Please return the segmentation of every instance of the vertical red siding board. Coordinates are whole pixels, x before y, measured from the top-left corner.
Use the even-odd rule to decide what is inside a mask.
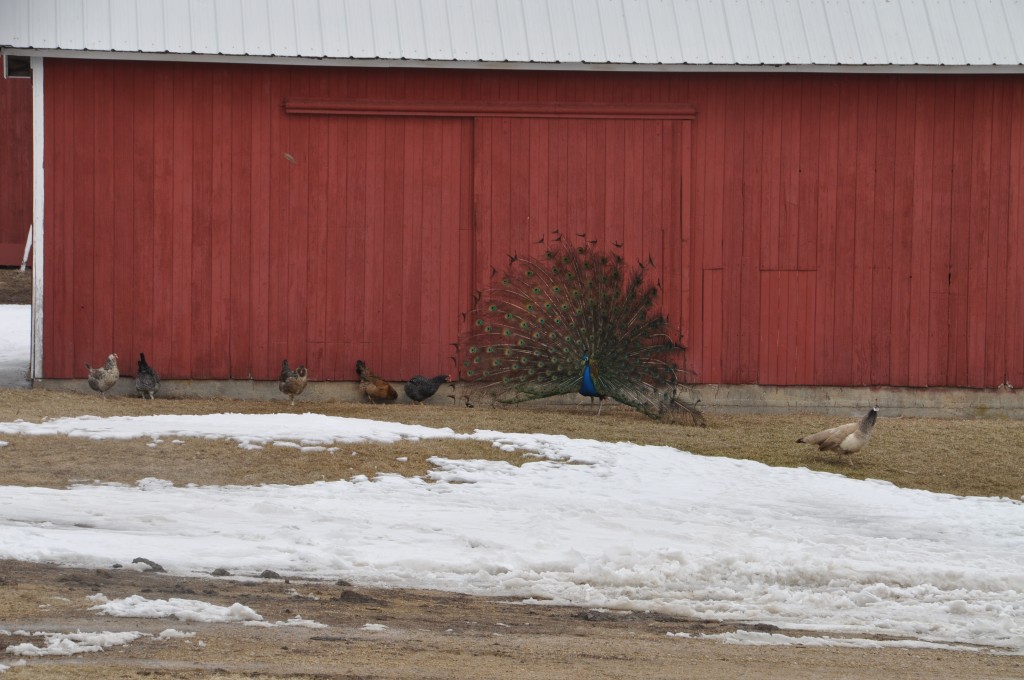
[[[662,136],[662,121],[646,120],[641,123],[644,155],[643,169],[643,242],[643,261],[648,262],[653,261],[656,271],[663,266],[663,224],[662,188],[665,178],[661,170],[661,165],[665,155],[665,143]]]
[[[761,363],[760,349],[762,328],[761,302],[761,202],[764,180],[762,173],[765,103],[765,82],[763,78],[752,77],[742,80],[744,101],[741,127],[732,132],[742,145],[740,187],[738,199],[742,212],[738,220],[743,226],[733,247],[739,250],[740,281],[738,289],[730,293],[740,298],[739,343],[736,359],[738,363],[737,381],[743,383],[754,383],[758,382]]]
[[[426,120],[423,141],[423,162],[424,166],[422,248],[424,254],[421,262],[422,304],[412,312],[418,317],[421,330],[418,338],[419,348],[419,363],[409,371],[435,375],[450,368],[447,364],[448,343],[456,340],[451,324],[456,312],[454,303],[456,292],[452,285],[442,286],[442,279],[452,270],[445,267],[446,254],[452,250],[451,236],[458,233],[458,221],[448,219],[444,212],[444,195],[446,185],[455,182],[446,173],[452,170],[446,158],[445,132],[457,124],[456,120]]]
[[[953,385],[951,332],[952,310],[951,279],[953,275],[951,255],[951,229],[953,218],[954,186],[963,174],[955,175],[954,159],[957,142],[954,138],[957,117],[954,105],[954,81],[940,81],[936,89],[934,138],[930,141],[934,147],[931,224],[929,290],[931,296],[929,326],[929,385]]]
[[[604,210],[603,200],[606,184],[605,164],[607,136],[605,121],[596,120],[582,122],[585,129],[587,162],[584,168],[585,175],[584,182],[586,203],[583,220],[579,231],[586,232],[588,240],[598,240],[597,247],[602,248],[607,247],[607,216]]]
[[[0,119],[3,123],[3,136],[0,140],[0,175],[3,179],[3,189],[0,193],[0,249],[4,252],[0,256],[0,265],[20,265],[23,245],[32,220],[33,190],[32,186],[33,104],[32,85],[29,79],[0,79]]]
[[[745,355],[743,328],[753,321],[744,315],[743,301],[744,229],[743,173],[744,165],[744,92],[740,81],[735,81],[736,85],[727,89],[724,100],[723,185],[722,229],[723,299],[723,325],[729,332],[723,332],[723,380],[730,383],[742,383],[750,371],[750,358]]]
[[[724,194],[723,181],[724,168],[723,163],[725,138],[724,125],[725,106],[723,93],[724,87],[721,82],[711,82],[707,92],[706,143],[705,172],[705,210],[703,254],[704,267],[718,269],[723,266],[722,247],[722,229],[724,203],[727,199]]]
[[[910,263],[911,284],[909,289],[908,312],[909,331],[908,340],[908,372],[907,385],[912,386],[929,386],[929,325],[931,296],[928,291],[931,265],[930,243],[932,227],[933,187],[935,104],[935,87],[933,79],[916,82],[916,104],[914,120],[914,158],[906,162],[912,163],[913,183],[912,209],[912,253]]]
[[[262,105],[269,109],[269,143],[262,161],[268,165],[269,181],[269,219],[267,230],[269,245],[266,258],[267,288],[267,344],[264,351],[254,357],[257,369],[265,379],[273,379],[279,375],[282,360],[288,355],[290,316],[290,267],[293,238],[290,232],[291,185],[292,163],[286,158],[285,153],[292,155],[290,131],[287,119],[279,107],[280,99],[291,85],[283,77],[281,68],[272,68],[268,74],[270,93]]]
[[[173,67],[167,63],[152,67],[150,74],[154,84],[153,101],[154,120],[152,141],[153,165],[153,214],[152,241],[153,255],[150,274],[152,280],[153,320],[152,352],[154,361],[160,361],[163,368],[160,376],[170,378],[187,377],[187,370],[175,362],[171,352],[174,344],[171,315],[173,302],[173,233],[172,214],[175,143],[174,145]]]
[[[384,120],[385,140],[383,183],[380,191],[372,195],[371,204],[383,204],[380,210],[382,239],[376,242],[370,251],[373,270],[371,279],[380,292],[381,299],[379,319],[372,330],[371,340],[380,359],[375,364],[379,375],[388,380],[400,380],[401,352],[401,335],[407,331],[404,326],[401,286],[394,283],[401,281],[401,273],[395,270],[405,258],[405,252],[414,247],[408,240],[403,227],[410,208],[406,205],[409,198],[405,191],[403,166],[407,128],[400,119]]]
[[[131,265],[125,268],[129,273],[135,301],[133,333],[138,350],[147,352],[147,358],[161,373],[165,357],[153,355],[156,332],[154,313],[156,305],[154,278],[156,251],[155,213],[155,121],[156,117],[154,76],[148,64],[134,64],[131,70],[132,84],[130,106],[133,115],[132,122],[133,138],[129,152],[131,156],[127,172],[131,173],[133,182],[132,203],[133,246]]]
[[[703,374],[700,381],[708,383],[720,383],[722,379],[721,365],[722,361],[722,352],[721,339],[722,329],[720,312],[721,306],[721,269],[704,269],[704,283],[702,287],[704,298],[702,306],[703,316],[701,327],[703,358]]]
[[[326,217],[324,255],[326,264],[325,275],[325,287],[329,293],[325,297],[324,320],[324,356],[316,368],[318,380],[345,380],[354,377],[354,367],[349,365],[348,355],[355,352],[351,348],[351,337],[355,307],[349,301],[361,273],[361,253],[354,243],[356,227],[362,232],[362,223],[348,209],[346,202],[346,187],[350,171],[349,158],[352,151],[348,142],[349,120],[332,118],[325,122],[326,138],[321,152],[326,170],[324,197]]]
[[[549,198],[549,154],[550,144],[549,123],[548,119],[537,119],[530,122],[529,173],[529,226],[528,230],[529,246],[527,253],[533,256],[541,256],[546,249],[551,227],[549,215],[552,208]]]
[[[192,375],[194,355],[191,342],[192,314],[191,300],[192,296],[193,220],[193,183],[194,157],[193,138],[194,130],[193,109],[194,89],[192,65],[183,64],[174,66],[173,81],[173,137],[174,143],[172,219],[173,239],[172,255],[173,261],[173,301],[171,321],[171,330],[173,341],[171,360],[183,375]]]
[[[609,252],[621,255],[627,229],[626,224],[628,220],[625,210],[625,196],[624,191],[625,181],[626,135],[625,122],[621,120],[611,120],[607,122],[604,164],[604,173],[606,189],[603,199],[603,209],[606,226],[604,237],[599,246]],[[615,243],[621,244],[615,247]]]
[[[592,160],[588,155],[586,128],[576,121],[567,120],[567,152],[570,160],[567,165],[566,203],[567,211],[566,227],[563,236],[568,238],[572,244],[577,245],[583,240],[575,234],[587,232],[587,169]],[[642,184],[642,163],[637,166],[637,182]],[[642,207],[635,213],[642,216]],[[638,151],[642,156],[642,146]]]
[[[475,175],[474,156],[476,129],[472,120],[465,120],[461,128],[459,197],[460,227],[458,238],[459,257],[457,269],[460,311],[459,326],[460,335],[468,331],[472,322],[471,314],[474,290],[473,274],[478,266],[476,260],[478,256],[474,249],[474,232],[479,230],[475,220],[475,189],[473,184]]]
[[[328,188],[334,160],[325,150],[329,147],[328,132],[330,121],[327,117],[314,117],[309,124],[309,139],[307,155],[309,159],[308,224],[308,246],[305,282],[308,298],[305,334],[302,339],[304,346],[301,353],[305,358],[307,369],[314,373],[316,381],[324,380],[326,375],[325,366],[327,335],[327,307],[330,301],[336,300],[342,293],[341,288],[329,286],[327,268],[328,228]]]
[[[492,225],[494,221],[492,194],[492,181],[494,158],[500,151],[500,145],[495,144],[496,133],[500,128],[500,120],[478,118],[475,122],[474,130],[473,157],[473,244],[474,266],[471,277],[471,285],[475,306],[477,294],[482,292],[487,286],[492,258]]]
[[[212,331],[212,269],[219,264],[219,253],[213,253],[215,245],[212,235],[214,202],[220,202],[226,196],[226,192],[214,193],[213,150],[215,139],[213,128],[213,90],[212,75],[208,69],[197,69],[193,75],[192,86],[194,94],[191,108],[184,113],[192,118],[193,130],[189,144],[192,148],[192,163],[190,180],[191,214],[187,216],[187,227],[191,234],[190,252],[186,256],[190,270],[191,362],[190,376],[197,378],[213,378],[211,337]]]
[[[704,245],[706,225],[706,158],[707,154],[706,137],[706,111],[700,110],[691,124],[692,156],[691,166],[692,180],[692,206],[689,212],[692,220],[690,234],[690,293],[691,306],[689,311],[692,327],[687,356],[698,382],[709,383],[706,361],[704,326],[705,321],[703,316],[705,268]],[[705,102],[706,79],[696,77],[692,89],[692,101]]]
[[[381,121],[374,119],[353,119],[340,126],[346,133],[335,140],[339,155],[344,154],[346,158],[345,184],[340,195],[339,213],[348,216],[348,221],[344,224],[346,249],[338,257],[347,264],[344,271],[345,293],[341,301],[343,323],[340,332],[343,353],[335,362],[336,374],[355,380],[354,362],[358,359],[369,360],[364,342],[367,326],[380,311],[371,307],[367,288],[379,289],[370,279],[372,270],[369,264],[371,229],[380,229],[379,222],[371,224],[367,188],[371,181],[371,167],[377,169],[382,154]]]
[[[684,314],[684,301],[682,289],[682,239],[681,168],[682,124],[678,121],[663,121],[662,125],[666,141],[662,162],[663,171],[662,202],[665,208],[662,248],[663,254],[660,278],[663,308],[670,324],[671,337],[682,345],[689,341],[684,335],[687,321]],[[609,241],[606,245],[609,252],[614,252]]]
[[[1024,386],[1024,266],[1020,266],[1024,259],[1024,193],[1020,188],[1024,183],[1024,87],[1018,78],[1012,82],[1012,108],[1010,169],[1008,173],[1010,190],[1007,257],[1008,264],[1007,327],[1007,381],[1013,386]]]
[[[93,338],[91,344],[105,355],[111,351],[117,352],[125,361],[125,372],[130,373],[130,347],[118,347],[114,345],[115,306],[117,299],[115,288],[115,263],[119,261],[122,245],[116,241],[117,230],[114,222],[113,203],[114,198],[113,155],[114,133],[113,126],[113,97],[112,68],[110,63],[98,62],[93,69],[94,78],[95,108],[92,113],[93,117],[95,147],[90,170],[93,177],[93,204],[94,238],[102,245],[97,253],[110,253],[100,256],[94,266],[93,289],[85,299],[92,308]]]
[[[992,198],[992,151],[993,85],[990,76],[975,81],[974,96],[973,136],[970,207],[967,316],[967,385],[971,387],[986,387],[985,380],[987,321],[986,315],[988,290],[987,283],[989,269],[994,263],[989,261],[989,245],[991,241],[990,216],[990,205]]]
[[[496,271],[500,271],[510,248],[511,236],[509,232],[512,206],[510,192],[512,179],[511,174],[511,158],[513,154],[512,127],[512,120],[505,118],[496,120],[492,129],[491,142],[491,151],[490,192],[484,195],[490,202],[490,212],[491,220],[488,226],[490,249],[485,259],[480,260],[479,283],[482,290],[494,285]]]
[[[890,364],[887,384],[905,386],[909,384],[910,345],[910,306],[913,265],[914,208],[913,204],[915,155],[914,140],[915,121],[917,117],[914,83],[908,78],[900,78],[896,85],[895,102],[894,177],[893,181],[892,248],[888,259],[892,262],[890,324]]]
[[[986,315],[985,360],[983,376],[983,387],[995,387],[1006,381],[1007,365],[1007,340],[1009,329],[1006,322],[1009,315],[1004,310],[1008,310],[1008,231],[1010,186],[1009,182],[1010,170],[1011,110],[1012,94],[1007,80],[993,78],[994,86],[993,112],[991,134],[991,181],[989,218],[987,228],[989,232],[986,291]]]
[[[780,257],[782,184],[782,157],[783,131],[782,118],[785,105],[781,83],[772,79],[767,83],[763,106],[763,133],[761,141],[761,150],[762,168],[760,172],[762,180],[760,200],[761,209],[760,222],[760,268],[767,270],[778,269],[781,265]]]
[[[973,162],[975,138],[975,88],[972,82],[957,80],[955,87],[955,102],[952,211],[950,231],[951,247],[950,274],[950,350],[948,362],[948,371],[953,386],[966,388],[970,383],[968,368],[970,270],[972,214],[972,192],[980,189],[974,182]]]
[[[124,253],[119,259],[122,265],[114,268],[114,314],[113,343],[128,361],[138,351],[134,317],[122,310],[137,310],[133,261],[139,251],[136,247],[134,239],[134,176],[132,164],[134,137],[133,123],[134,91],[133,68],[119,66],[113,70],[110,92],[113,110],[111,120],[113,161],[112,174],[113,192],[110,215],[114,232],[114,240],[120,253]]]
[[[646,254],[643,249],[643,193],[644,179],[643,174],[644,152],[642,141],[642,129],[640,121],[624,120],[625,150],[623,162],[624,179],[623,192],[624,226],[621,254],[630,266],[639,261],[646,261]]]
[[[432,299],[429,293],[430,286],[426,279],[429,271],[423,262],[435,259],[433,251],[437,238],[424,238],[426,202],[423,191],[430,182],[423,160],[430,152],[424,150],[424,136],[430,121],[426,119],[405,121],[406,130],[402,181],[404,185],[403,245],[402,270],[400,276],[402,283],[402,335],[387,337],[385,342],[397,342],[401,350],[400,360],[396,375],[398,379],[407,379],[415,374],[424,372],[422,353],[425,327],[422,323],[421,311],[424,307],[431,308],[434,316],[438,314],[436,297]]]
[[[859,142],[858,129],[857,89],[844,81],[840,86],[838,155],[839,159],[836,200],[837,212],[835,253],[836,287],[834,301],[834,354],[833,362],[836,385],[855,385],[853,367],[854,334],[863,330],[855,325],[853,309],[855,297],[855,232],[857,200],[856,184],[857,178],[856,156]]]
[[[834,304],[838,277],[836,262],[837,203],[839,154],[839,101],[840,87],[839,80],[833,76],[822,82],[822,93],[819,113],[820,125],[817,171],[817,191],[818,195],[816,221],[818,233],[816,243],[815,262],[816,276],[815,317],[813,351],[815,384],[832,384],[835,371],[834,326],[836,311]]]
[[[532,233],[530,214],[531,175],[533,168],[533,163],[530,157],[532,128],[531,121],[524,118],[510,120],[510,180],[509,189],[510,227],[507,251],[495,265],[499,271],[504,271],[508,263],[506,256],[516,254],[524,255],[529,252]]]
[[[801,116],[801,79],[795,76],[787,76],[782,86],[782,100],[783,114],[781,124],[782,131],[781,168],[781,188],[779,246],[779,268],[793,271],[799,267],[800,229],[799,221],[801,196],[800,191],[800,164],[803,126]]]
[[[103,250],[97,248],[95,220],[95,160],[96,156],[95,129],[95,65],[88,61],[77,68],[73,87],[77,106],[74,115],[74,145],[68,150],[74,159],[74,184],[69,186],[74,193],[74,212],[70,219],[74,220],[74,256],[76,260],[73,289],[69,292],[75,301],[73,326],[76,351],[75,364],[80,365],[86,360],[96,365],[114,349],[108,346],[96,346],[96,307],[102,300],[94,290],[96,264]]]
[[[231,199],[230,240],[227,244],[230,255],[230,326],[229,333],[230,377],[234,379],[247,379],[252,377],[252,331],[250,302],[253,286],[253,261],[252,230],[253,202],[252,187],[254,178],[253,165],[253,66],[239,66],[232,70],[230,89],[231,104],[229,130],[222,133],[231,135]]]
[[[872,274],[870,294],[871,324],[868,375],[869,385],[887,385],[890,379],[892,332],[892,295],[894,232],[895,168],[896,127],[897,120],[895,80],[886,77],[878,84],[877,122],[874,194],[869,246]]]
[[[769,277],[775,272],[769,271],[762,271],[759,275],[759,282],[757,288],[760,297],[759,306],[759,317],[760,339],[758,350],[758,383],[764,385],[771,384],[773,377],[771,371],[771,358],[773,351],[772,342],[774,303],[771,297],[773,289],[769,284]]]
[[[799,203],[797,207],[798,217],[798,239],[796,268],[802,270],[814,270],[818,267],[816,262],[819,227],[817,220],[819,191],[818,167],[819,153],[822,142],[820,125],[821,121],[821,103],[822,88],[817,80],[805,79],[801,92],[800,111],[799,173],[798,188]]]
[[[277,242],[285,252],[282,270],[277,273],[280,285],[286,286],[285,308],[278,311],[288,321],[284,336],[285,350],[280,357],[289,356],[294,365],[310,363],[308,353],[308,324],[314,309],[322,307],[325,291],[321,288],[307,288],[307,282],[312,252],[309,244],[312,218],[310,210],[312,153],[309,141],[310,127],[314,119],[306,116],[291,116],[279,114],[282,119],[284,147],[296,162],[282,158],[277,162],[285,169],[287,194],[283,199],[288,212],[280,222],[287,230]],[[297,83],[291,81],[292,88],[307,83],[304,79]],[[279,363],[279,357],[270,357]]]
[[[211,172],[210,241],[212,266],[210,273],[210,315],[208,369],[211,378],[226,379],[231,376],[230,332],[232,307],[230,303],[232,254],[231,249],[231,221],[234,190],[232,186],[231,77],[235,67],[220,67],[210,72],[211,106],[210,126],[213,138],[211,146]]]
[[[272,203],[271,198],[275,191],[272,181],[271,167],[281,152],[272,135],[272,117],[275,111],[272,101],[274,91],[271,72],[265,69],[254,69],[252,93],[252,133],[251,229],[250,291],[249,296],[251,326],[250,369],[253,378],[263,380],[276,378],[279,374],[280,356],[273,366],[268,365],[271,361],[269,346],[270,339],[271,237],[271,222],[277,218],[271,215]]]
[[[874,237],[873,210],[876,191],[875,157],[877,130],[878,82],[863,80],[860,84],[858,102],[856,170],[855,243],[852,253],[854,292],[854,302],[850,308],[853,319],[852,350],[852,384],[857,385],[871,384],[873,322],[873,311],[871,307],[873,284],[872,255],[874,251],[872,241]]]

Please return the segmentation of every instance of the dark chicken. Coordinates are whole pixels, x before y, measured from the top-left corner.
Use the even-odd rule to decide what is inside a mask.
[[[415,403],[420,404],[434,395],[442,384],[450,382],[450,375],[438,375],[432,378],[427,378],[421,375],[415,375],[404,386],[404,390],[409,399]]]

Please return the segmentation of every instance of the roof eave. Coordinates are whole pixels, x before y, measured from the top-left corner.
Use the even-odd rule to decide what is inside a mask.
[[[383,59],[379,58],[350,58],[186,53],[166,53],[26,48],[2,45],[0,52],[6,55],[35,57],[143,61],[161,61],[248,64],[391,68],[425,68],[511,70],[531,70],[670,73],[675,72],[829,73],[975,74],[1024,74],[1024,64],[809,64],[728,64],[692,63],[535,62]]]

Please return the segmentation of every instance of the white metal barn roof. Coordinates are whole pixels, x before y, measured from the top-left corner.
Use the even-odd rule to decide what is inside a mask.
[[[930,67],[1019,71],[1024,62],[1024,0],[0,0],[0,44],[8,54],[46,54],[57,50],[62,56],[119,56],[133,58],[167,58],[306,61],[313,60],[414,65],[656,69],[723,68],[887,68],[899,70]]]

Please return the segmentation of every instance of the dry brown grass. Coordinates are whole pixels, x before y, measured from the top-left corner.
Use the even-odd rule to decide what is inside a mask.
[[[345,403],[300,403],[293,409],[282,401],[265,402],[222,399],[160,399],[153,401],[49,391],[0,389],[0,422],[21,419],[38,422],[46,418],[83,415],[114,416],[118,415],[307,412],[418,424],[469,433],[477,429],[560,434],[578,438],[666,445],[700,454],[749,459],[776,466],[802,467],[860,478],[877,478],[902,486],[963,495],[1005,496],[1017,499],[1024,495],[1024,421],[891,418],[881,415],[871,445],[848,463],[794,441],[800,436],[837,423],[837,419],[819,415],[724,415],[707,412],[708,428],[698,428],[658,423],[623,407],[606,408],[599,418],[585,405],[570,407],[459,408],[446,406],[380,405]],[[72,482],[97,480],[130,483],[145,477],[158,477],[177,483],[215,484],[300,483],[390,472],[421,476],[430,468],[429,457],[502,459],[518,465],[531,460],[518,453],[506,453],[486,443],[451,440],[349,445],[336,451],[295,454],[293,450],[274,447],[245,451],[231,441],[190,440],[177,445],[167,441],[150,448],[149,440],[97,441],[76,438],[2,435],[11,445],[3,449],[5,484],[63,487]]]
[[[32,293],[32,272],[30,268],[23,272],[18,268],[0,268],[0,304],[30,304]]]

